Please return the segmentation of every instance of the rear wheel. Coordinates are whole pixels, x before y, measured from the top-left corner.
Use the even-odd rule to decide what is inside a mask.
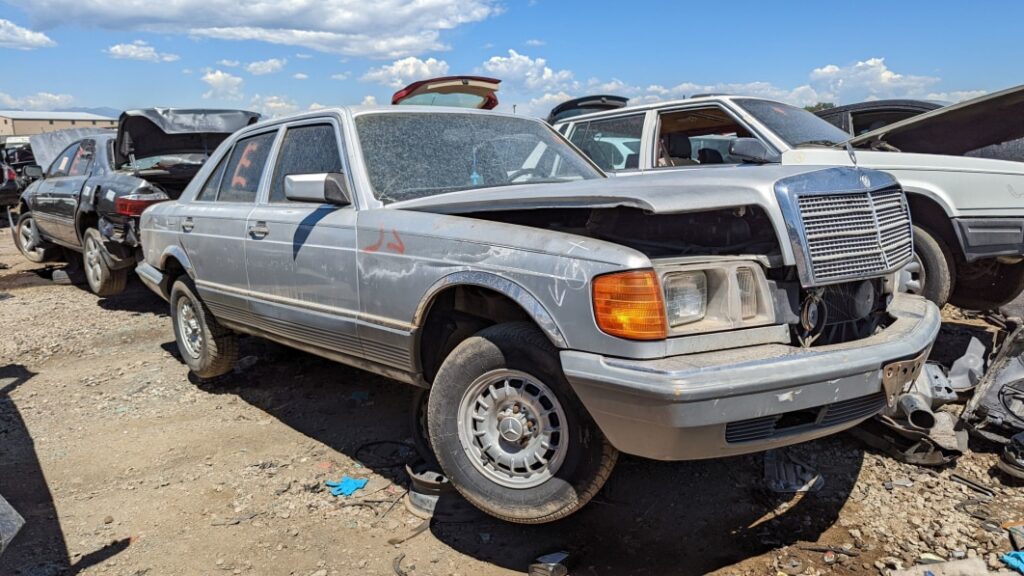
[[[31,212],[26,212],[20,215],[12,232],[15,245],[25,258],[34,263],[40,263],[51,260],[56,257],[57,251],[56,247],[43,240],[37,226],[35,218]]]
[[[430,390],[427,425],[433,450],[445,474],[464,497],[483,511],[501,519],[519,523],[543,523],[560,519],[582,508],[606,482],[617,458],[617,451],[610,445],[572,391],[560,368],[557,351],[541,332],[529,322],[494,325],[461,342],[445,359]]]
[[[238,358],[238,345],[236,335],[219,324],[197,295],[194,285],[191,280],[186,277],[174,282],[170,297],[170,310],[177,346],[182,357],[191,370],[200,378],[207,379],[218,377],[232,370]]]
[[[104,297],[116,295],[125,290],[128,274],[128,269],[111,269],[105,257],[101,234],[94,228],[88,228],[83,237],[83,266],[87,281],[91,290],[99,296]]]

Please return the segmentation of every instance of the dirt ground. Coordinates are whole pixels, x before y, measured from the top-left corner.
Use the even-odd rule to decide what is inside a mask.
[[[0,493],[27,518],[27,525],[0,561],[0,574],[44,575],[57,574],[176,575],[229,574],[325,576],[337,574],[480,575],[525,574],[529,561],[539,554],[565,549],[577,560],[573,575],[776,574],[798,560],[806,574],[878,574],[881,567],[912,563],[922,552],[981,557],[996,566],[995,553],[1010,549],[1006,536],[984,531],[977,520],[954,507],[974,493],[948,479],[952,471],[976,478],[998,492],[989,507],[995,520],[1024,519],[1024,490],[995,473],[995,446],[978,445],[951,470],[928,471],[892,461],[844,435],[794,447],[792,452],[824,473],[825,488],[802,498],[775,495],[764,488],[762,455],[699,462],[663,463],[623,457],[607,486],[585,510],[556,524],[528,527],[510,525],[476,513],[457,522],[432,521],[427,530],[396,546],[388,539],[409,535],[421,522],[400,503],[408,482],[401,465],[411,454],[368,442],[408,442],[412,388],[253,338],[243,339],[240,368],[215,384],[196,384],[178,357],[165,303],[132,278],[126,294],[101,300],[83,288],[51,283],[51,267],[30,264],[15,252],[8,228],[0,230],[0,463]],[[350,498],[330,496],[322,482],[344,476],[369,479],[369,484]],[[827,565],[821,553],[799,548],[808,543],[848,546],[854,551]],[[886,490],[882,483],[904,477],[914,485]]]

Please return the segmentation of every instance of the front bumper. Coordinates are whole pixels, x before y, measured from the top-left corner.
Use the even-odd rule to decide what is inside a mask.
[[[561,351],[561,364],[572,387],[610,442],[622,452],[660,460],[685,460],[728,456],[760,451],[822,437],[853,426],[879,412],[886,404],[887,394],[883,384],[883,367],[900,360],[919,359],[922,363],[938,333],[941,319],[937,307],[922,298],[898,293],[888,309],[894,320],[882,333],[857,341],[808,349],[774,344],[649,360],[618,359],[579,351]]]

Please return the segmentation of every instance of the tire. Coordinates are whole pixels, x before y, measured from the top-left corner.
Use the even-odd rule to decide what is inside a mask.
[[[237,361],[239,355],[237,337],[234,333],[220,325],[199,297],[191,279],[186,277],[174,281],[170,296],[170,311],[177,347],[182,357],[193,373],[201,379],[212,379],[230,372]]]
[[[430,442],[427,421],[429,390],[417,387],[414,392],[410,408],[409,427],[414,446],[420,458],[430,466],[436,469],[439,465]]]
[[[954,286],[955,266],[951,251],[941,239],[921,227],[913,226],[914,260],[900,271],[900,281],[901,289],[907,292],[920,295],[933,302],[940,308],[947,303]]]
[[[618,456],[570,388],[562,371],[556,349],[536,327],[523,321],[490,326],[460,343],[445,359],[429,392],[427,425],[433,450],[443,470],[455,487],[474,506],[499,519],[522,524],[540,524],[563,518],[580,509],[598,492],[610,475]],[[528,466],[511,466],[513,473],[505,472],[482,447],[491,443],[490,453],[521,458],[525,453],[542,456],[524,459]],[[508,439],[519,431],[527,432],[523,439]]]
[[[1024,262],[1009,264],[1001,263],[994,259],[977,262],[962,266],[955,290],[951,298],[951,303],[961,308],[973,310],[994,310],[1015,300],[1024,290]]]
[[[82,264],[86,279],[92,292],[101,297],[109,297],[123,292],[127,283],[129,269],[111,269],[104,256],[103,238],[96,228],[88,228],[83,236],[83,245]]]
[[[41,263],[53,260],[57,254],[57,247],[52,245],[41,239],[40,234],[34,218],[31,212],[25,212],[19,216],[12,231],[14,243],[22,255],[32,263]],[[26,250],[26,246],[31,237],[35,237],[38,244],[33,250]]]

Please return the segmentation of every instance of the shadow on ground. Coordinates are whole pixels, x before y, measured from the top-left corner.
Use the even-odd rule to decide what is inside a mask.
[[[816,464],[828,479],[822,492],[792,502],[778,517],[773,513],[786,499],[767,491],[762,480],[763,467],[761,455],[706,461],[667,463],[623,457],[607,485],[589,506],[566,520],[542,526],[515,526],[480,514],[472,521],[459,523],[433,522],[430,528],[435,537],[457,551],[507,569],[523,572],[535,556],[565,548],[580,560],[574,574],[703,574],[797,541],[815,541],[832,526],[850,495],[864,458],[861,448],[853,442],[833,438],[820,441],[825,460]],[[413,388],[255,338],[242,339],[243,368],[201,387],[210,393],[234,394],[294,429],[362,462],[378,473],[397,482],[407,482],[401,466],[381,468],[366,460],[360,448],[373,441],[409,442]],[[163,348],[177,357],[175,343],[169,342]]]
[[[4,470],[0,474],[0,493],[25,519],[26,524],[0,559],[0,574],[35,576],[72,576],[117,554],[129,546],[129,540],[116,541],[80,557],[73,564],[69,558],[68,551],[53,498],[37,455],[34,442],[23,418],[10,394],[36,375],[18,363],[0,366],[0,461]]]

